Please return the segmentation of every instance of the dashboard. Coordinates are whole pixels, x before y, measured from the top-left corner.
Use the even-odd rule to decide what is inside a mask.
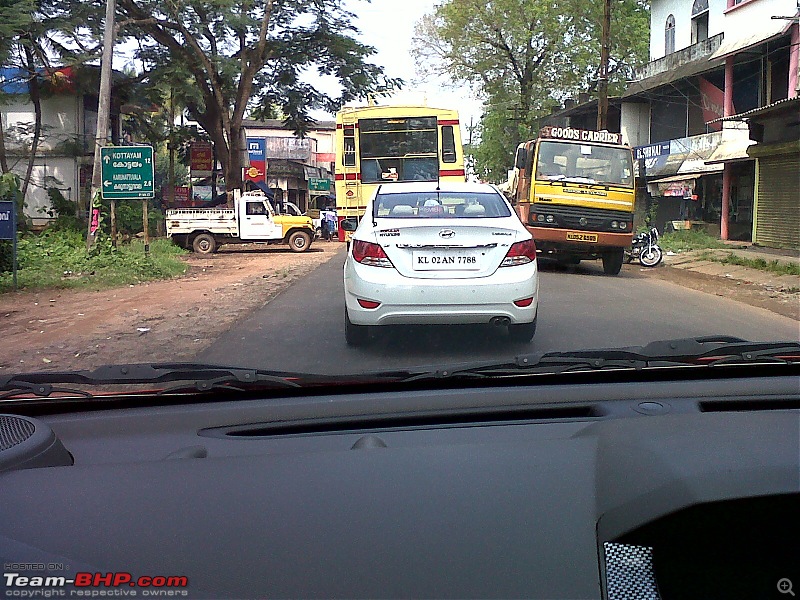
[[[243,399],[181,397],[172,404],[126,407],[117,401],[93,410],[34,409],[8,402],[0,404],[0,555],[6,597],[31,590],[31,577],[81,576],[82,585],[64,584],[67,595],[163,595],[194,598],[545,598],[550,599],[791,598],[778,587],[781,580],[800,587],[800,387],[797,376],[785,376],[500,386],[468,388],[323,392]],[[103,574],[186,578],[179,587],[141,587]],[[39,440],[26,459],[28,438]]]

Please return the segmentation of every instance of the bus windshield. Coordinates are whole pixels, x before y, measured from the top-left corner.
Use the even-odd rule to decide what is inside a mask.
[[[385,183],[405,181],[435,181],[439,173],[437,117],[425,117],[361,119],[359,123],[359,133],[361,168],[361,180],[365,183]]]
[[[585,144],[551,141],[540,141],[535,172],[537,180],[613,185],[632,188],[634,183],[631,152],[627,149],[590,144]]]

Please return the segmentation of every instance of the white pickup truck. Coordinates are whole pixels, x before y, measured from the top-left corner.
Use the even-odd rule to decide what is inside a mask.
[[[189,208],[167,209],[166,215],[167,236],[180,246],[201,254],[212,254],[223,244],[251,243],[288,244],[292,251],[301,252],[308,250],[315,236],[315,228],[311,219],[305,216],[281,215],[276,214],[266,195],[260,192],[249,192],[241,193],[235,190],[233,208],[214,207],[210,208]]]

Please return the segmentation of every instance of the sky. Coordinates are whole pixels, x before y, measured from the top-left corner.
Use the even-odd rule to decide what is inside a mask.
[[[467,86],[456,86],[444,79],[423,82],[417,74],[411,48],[415,24],[424,14],[432,12],[436,0],[373,0],[369,2],[362,0],[345,0],[345,7],[357,16],[356,26],[360,29],[359,41],[376,48],[377,54],[372,56],[371,61],[383,67],[387,76],[403,78],[406,83],[403,90],[390,99],[383,99],[380,103],[424,103],[432,107],[443,108],[453,108],[459,110],[462,128],[469,123],[471,118],[477,123],[481,113],[481,102],[474,97]]]

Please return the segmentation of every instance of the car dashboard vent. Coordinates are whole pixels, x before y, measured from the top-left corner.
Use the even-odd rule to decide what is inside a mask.
[[[747,412],[781,410],[796,410],[800,409],[800,398],[773,399],[751,399],[739,400],[701,401],[699,405],[702,412]]]
[[[608,600],[660,600],[654,573],[653,560],[653,551],[651,547],[609,542],[603,543],[605,558],[607,596]]]

